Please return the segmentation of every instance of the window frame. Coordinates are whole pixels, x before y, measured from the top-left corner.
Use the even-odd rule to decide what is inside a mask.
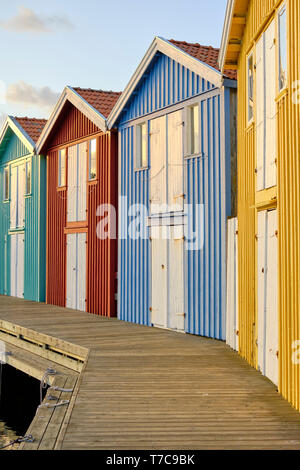
[[[254,95],[255,97],[254,88],[254,75],[255,67],[254,54],[254,50],[252,49],[247,56],[247,68],[246,66],[247,72],[247,120],[248,124],[251,124],[254,120],[254,107],[255,109],[254,102]],[[252,108],[251,105],[250,104],[251,100],[249,90],[250,80],[249,69],[250,71],[249,65],[251,58],[252,60]],[[250,111],[252,109],[252,115],[250,118]]]
[[[187,122],[186,129],[186,148],[185,157],[199,156],[201,152],[200,151],[200,104],[201,103],[197,102],[190,105],[186,107],[186,124]],[[191,120],[192,115],[191,111],[196,108],[198,109],[197,117],[198,121],[197,132],[195,135],[195,126],[194,113],[193,116],[193,127],[192,124],[192,118]],[[196,139],[197,134],[197,149],[195,145]],[[192,145],[192,140],[193,142],[193,148]]]
[[[27,196],[31,195],[32,191],[32,164],[31,160],[27,160],[25,163],[25,196]],[[30,183],[29,192],[27,189],[27,173],[28,165],[30,168]]]
[[[9,166],[5,166],[7,167],[4,167],[3,176],[3,202],[8,202],[10,199],[10,171]],[[6,173],[7,175],[7,186],[6,183]],[[7,198],[6,195],[6,191],[7,193]]]
[[[66,188],[67,184],[67,148],[63,148],[58,150],[58,189],[62,189]],[[61,184],[61,155],[63,151],[64,153],[64,184]]]
[[[134,135],[135,139],[134,148],[134,171],[141,171],[149,168],[149,121],[144,121],[135,125]],[[146,152],[145,157],[145,161],[143,161],[143,137],[145,138],[146,143],[145,150]],[[145,129],[145,135],[143,136],[143,126]],[[140,132],[140,135],[137,133]]]
[[[287,30],[288,26],[287,17],[287,6],[285,3],[279,10],[277,14],[277,21],[278,51],[278,63],[277,74],[278,92],[280,93],[287,88],[288,84],[288,37]],[[285,82],[283,86],[281,86],[281,78],[280,73],[281,57],[282,57],[281,52],[281,46],[282,42],[281,38],[282,38],[280,26],[280,20],[283,15],[285,15],[285,36],[286,58],[286,77]]]
[[[88,182],[94,182],[98,180],[97,162],[98,146],[98,140],[95,136],[95,138],[89,140],[88,143]],[[94,140],[96,144],[95,153],[95,177],[91,178],[91,144]]]

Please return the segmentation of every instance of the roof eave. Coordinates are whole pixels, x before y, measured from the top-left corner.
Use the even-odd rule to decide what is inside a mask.
[[[36,149],[36,145],[32,138],[31,138],[23,128],[13,116],[7,116],[6,120],[4,124],[0,133],[0,145],[2,144],[3,140],[8,129],[9,128],[11,128],[14,133],[22,142],[28,149],[28,151],[34,153]]]
[[[52,130],[55,125],[67,100],[72,104],[98,127],[102,132],[106,132],[107,129],[106,118],[90,104],[70,86],[66,86],[63,91],[55,107],[42,132],[36,145],[38,153],[43,153],[46,142]]]
[[[128,84],[112,110],[107,120],[108,129],[111,129],[115,124],[131,95],[141,79],[151,62],[157,52],[161,52],[195,72],[199,74],[204,74],[208,81],[209,81],[219,88],[222,85],[223,77],[221,73],[209,65],[193,57],[175,45],[161,37],[155,37],[147,51],[130,80]]]

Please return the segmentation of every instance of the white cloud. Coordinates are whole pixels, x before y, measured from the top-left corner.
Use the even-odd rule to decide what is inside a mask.
[[[7,102],[33,106],[36,106],[40,108],[45,109],[49,111],[56,103],[60,95],[59,93],[54,92],[51,88],[47,86],[39,88],[31,85],[22,81],[20,81],[17,83],[9,85],[7,89],[6,98]]]
[[[0,21],[0,27],[7,30],[16,32],[39,33],[50,33],[56,30],[61,29],[72,29],[73,25],[67,17],[63,16],[56,15],[50,16],[39,16],[32,10],[23,6],[19,6],[19,10],[17,15],[5,21]]]

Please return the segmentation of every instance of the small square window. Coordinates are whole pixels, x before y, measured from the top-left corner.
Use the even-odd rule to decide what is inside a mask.
[[[96,139],[92,139],[89,143],[89,180],[95,180],[97,176],[97,141]]]
[[[287,83],[287,27],[286,22],[287,24],[286,13],[286,7],[284,7],[279,14],[278,19],[278,24],[279,46],[279,91],[280,91],[286,87]]]
[[[254,71],[253,54],[251,54],[248,58],[248,62],[247,60],[248,66],[247,65],[248,73],[248,121],[251,121],[253,118],[254,95],[253,85],[254,83]]]
[[[29,195],[31,192],[31,163],[32,162],[28,161],[26,163],[26,195]]]
[[[187,112],[188,113],[187,120],[187,151],[188,155],[194,155],[199,153],[200,142],[199,141],[199,104],[188,107]]]
[[[136,126],[136,143],[135,168],[137,169],[146,168],[148,165],[148,140],[147,123],[145,122]]]
[[[4,200],[5,201],[9,199],[9,169],[8,167],[4,169],[4,192],[3,196]]]
[[[66,149],[63,149],[59,151],[59,167],[58,182],[58,186],[61,187],[65,187],[66,185]]]

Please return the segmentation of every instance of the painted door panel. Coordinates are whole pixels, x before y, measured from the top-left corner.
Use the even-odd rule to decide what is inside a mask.
[[[266,304],[266,375],[278,386],[278,347],[279,342],[278,335],[279,322],[278,315],[278,241],[276,233],[277,233],[277,212],[276,210],[268,212],[268,223],[267,228],[268,232],[267,261],[267,281]]]
[[[78,178],[78,196],[77,221],[85,221],[87,217],[86,212],[86,200],[87,194],[86,196],[87,184],[87,142],[84,142],[78,145],[78,172],[77,170]]]
[[[67,234],[67,270],[66,303],[66,307],[76,309],[77,301],[77,241],[77,234]]]
[[[75,222],[77,217],[77,145],[68,148],[68,183],[67,204],[67,222]]]
[[[152,249],[152,318],[151,323],[155,326],[166,328],[167,326],[167,249],[167,240],[162,238],[162,227],[157,227],[152,230],[152,239],[151,243]],[[153,233],[157,231],[157,233]]]
[[[278,359],[277,355],[278,351],[278,302],[277,298],[278,288],[278,245],[276,231],[277,233],[277,211],[263,211],[258,214],[258,289],[258,365],[263,374],[267,376],[272,382],[278,385]]]
[[[232,348],[237,351],[239,350],[238,332],[239,328],[238,323],[238,274],[237,270],[238,266],[238,238],[237,234],[238,226],[237,218],[228,219],[227,253],[227,291],[226,314],[226,343]]]
[[[151,120],[150,125],[150,157],[151,161],[150,182],[151,215],[167,211],[161,205],[166,205],[167,201],[167,192],[166,169],[167,162],[166,133],[166,115],[158,118]]]
[[[264,186],[264,138],[265,126],[264,128],[265,102],[264,92],[265,84],[265,74],[264,45],[265,38],[263,34],[257,43],[256,50],[256,172],[257,191],[263,190]]]
[[[17,185],[18,171],[17,166],[13,166],[12,168],[11,166],[11,171],[10,192],[11,192],[10,199],[10,228],[12,229],[16,228],[17,224]]]
[[[277,178],[276,159],[276,100],[275,102],[276,94],[276,78],[277,76],[275,72],[276,68],[276,45],[275,38],[276,34],[275,27],[275,21],[273,21],[265,32],[265,82],[266,86],[265,89],[266,97],[265,101],[266,105],[266,114],[265,118],[266,126],[265,134],[266,144],[265,150],[266,154],[265,161],[265,189],[276,185]]]
[[[86,233],[67,234],[67,271],[66,306],[69,308],[85,311],[86,307],[85,297],[86,295]]]
[[[18,199],[17,220],[17,226],[20,227],[24,227],[25,221],[25,186],[26,182],[25,171],[25,164],[23,164],[18,166]]]
[[[11,296],[22,298],[24,297],[24,237],[24,233],[18,233],[10,236],[11,262],[10,270],[11,280]]]
[[[183,210],[184,197],[183,196],[183,123],[183,111],[181,110],[168,114],[168,204],[171,206],[175,205],[174,210]]]
[[[78,262],[77,269],[78,274],[77,289],[77,309],[82,311],[86,311],[86,300],[85,302],[86,296],[86,233],[79,233],[77,236],[77,244],[78,254],[77,258]]]
[[[176,330],[183,331],[185,326],[184,303],[184,283],[183,266],[184,258],[183,260],[184,251],[183,226],[171,227],[171,234],[169,242],[169,252],[168,257],[169,261],[168,272],[168,287],[169,297],[168,320],[168,328]]]

